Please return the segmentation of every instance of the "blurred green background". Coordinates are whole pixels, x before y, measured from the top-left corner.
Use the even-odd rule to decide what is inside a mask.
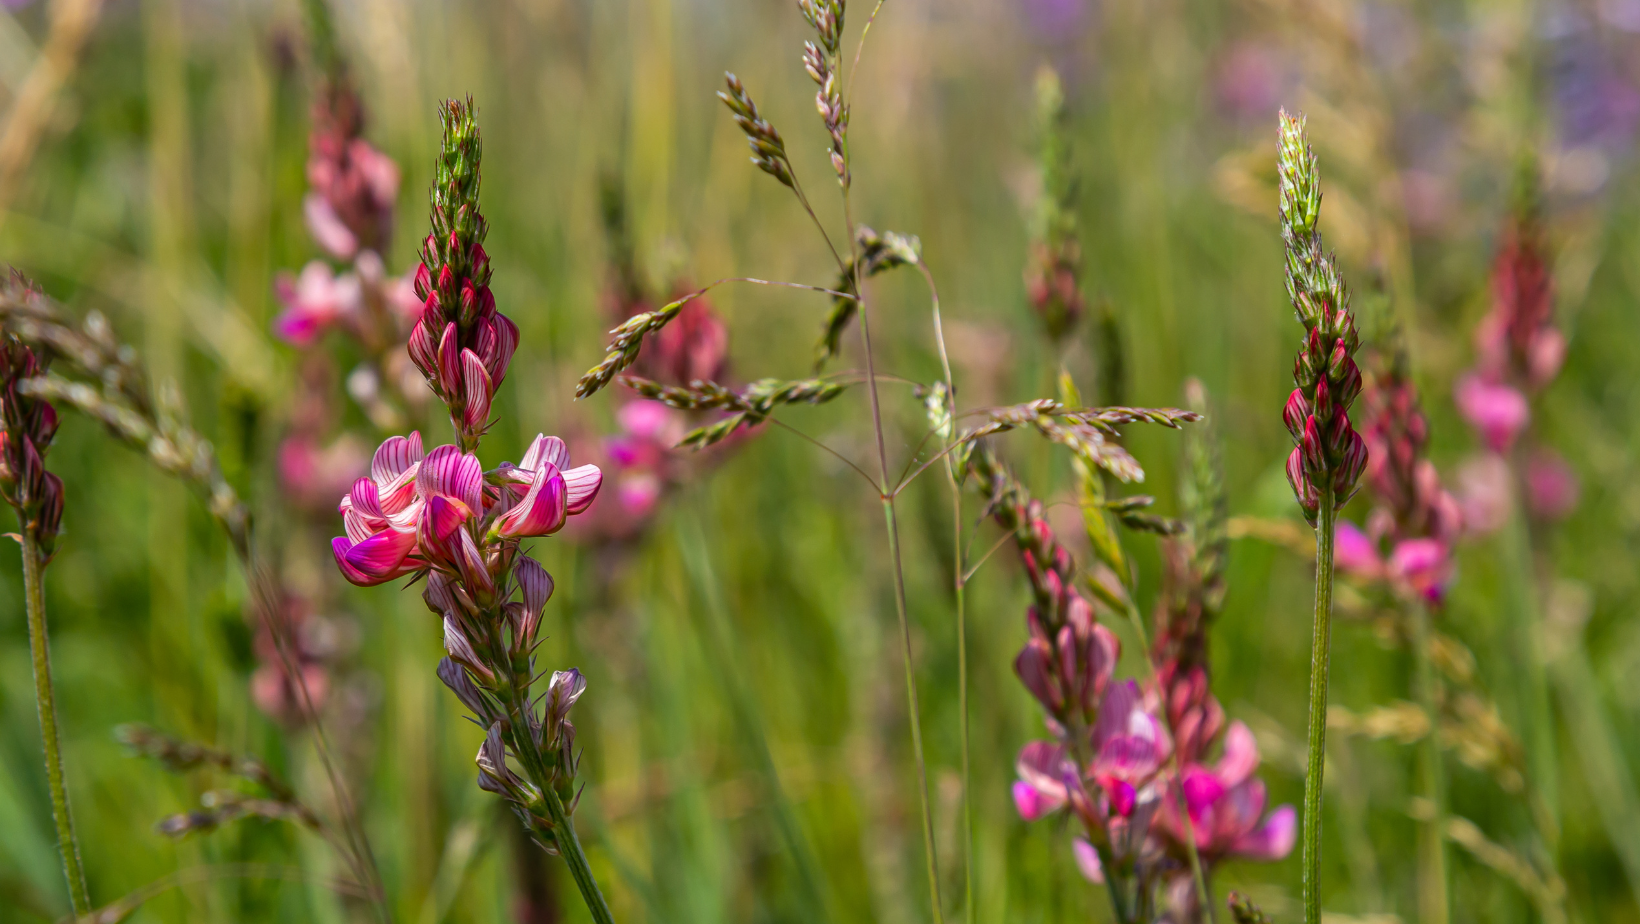
[[[1058,359],[1028,309],[1021,280],[1036,186],[1034,74],[1046,62],[1064,75],[1089,298],[1108,300],[1119,322],[1128,404],[1179,405],[1185,377],[1200,377],[1216,401],[1233,515],[1301,524],[1280,468],[1290,444],[1279,419],[1299,330],[1284,299],[1273,181],[1276,106],[1307,111],[1328,194],[1321,227],[1342,258],[1368,332],[1401,320],[1432,425],[1434,458],[1449,477],[1478,448],[1449,398],[1488,300],[1489,264],[1518,158],[1534,150],[1543,164],[1559,317],[1572,342],[1566,369],[1536,407],[1534,437],[1569,458],[1583,485],[1577,511],[1541,539],[1562,599],[1585,601],[1545,623],[1542,644],[1588,659],[1582,699],[1555,688],[1552,791],[1565,827],[1556,857],[1572,921],[1640,921],[1608,819],[1640,836],[1631,805],[1591,781],[1584,710],[1597,708],[1616,733],[1617,782],[1632,793],[1640,747],[1640,568],[1640,371],[1640,195],[1631,148],[1640,114],[1640,7],[1628,0],[1577,3],[1434,0],[887,0],[851,90],[855,220],[919,236],[940,290],[965,406],[1049,395]],[[90,31],[0,199],[0,254],[77,312],[98,308],[183,402],[255,509],[284,574],[325,616],[332,685],[325,713],[401,922],[583,919],[563,865],[532,853],[502,808],[472,784],[478,735],[434,677],[441,634],[416,593],[340,586],[325,545],[340,519],[300,512],[274,477],[275,452],[292,410],[298,355],[270,335],[273,275],[320,256],[302,223],[311,68],[296,2],[10,0],[0,6],[0,109],[11,112],[33,67],[50,51],[53,10],[91,7]],[[621,921],[929,920],[890,575],[877,500],[851,472],[790,434],[770,428],[671,493],[638,541],[614,547],[558,536],[535,545],[558,582],[542,663],[582,668],[591,685],[576,714],[587,785],[577,819]],[[609,432],[612,394],[573,403],[573,381],[601,356],[611,255],[599,219],[599,176],[612,175],[629,202],[634,254],[653,291],[740,274],[828,285],[836,271],[790,194],[746,163],[743,138],[713,96],[725,68],[739,73],[787,142],[834,237],[842,219],[799,51],[807,30],[792,3],[742,0],[346,0],[335,5],[338,36],[371,116],[365,134],[403,169],[390,272],[414,267],[443,97],[470,94],[479,102],[495,296],[523,333],[484,463],[516,458],[533,434]],[[247,692],[256,657],[240,569],[202,505],[84,418],[68,413],[50,464],[67,482],[66,531],[46,580],[70,785],[94,898],[103,904],[183,867],[244,862],[301,868],[281,878],[215,878],[157,896],[132,921],[362,921],[322,883],[337,864],[317,838],[255,819],[173,842],[152,827],[218,783],[126,756],[111,729],[133,721],[264,757],[322,807],[325,788],[307,735],[264,717]],[[969,593],[976,918],[1012,922],[1108,920],[1108,899],[1078,875],[1060,827],[1020,822],[1007,794],[1019,745],[1042,732],[1038,709],[1011,674],[1028,594],[1010,554],[981,570]],[[1227,609],[1212,638],[1216,695],[1259,735],[1273,804],[1299,802],[1311,607],[1310,563],[1281,544],[1243,537],[1232,546]],[[1415,920],[1412,748],[1337,735],[1330,744],[1324,904],[1343,921]],[[904,495],[911,614],[947,915],[961,913],[961,790],[948,498],[936,471]],[[67,912],[41,767],[16,552],[5,544],[0,570],[0,920],[52,920]],[[1442,629],[1468,644],[1507,724],[1520,729],[1527,706],[1508,614],[1522,599],[1518,534],[1467,544]],[[728,285],[710,296],[732,330],[731,367],[740,379],[804,374],[827,302],[797,291]],[[1410,662],[1361,619],[1340,619],[1334,646],[1334,702],[1360,712],[1410,697]],[[873,283],[882,368],[921,382],[938,377],[923,281],[906,272]],[[1537,850],[1525,808],[1482,773],[1450,760],[1453,809],[1520,856]],[[1455,849],[1455,921],[1530,921],[1540,914],[1515,881]],[[872,453],[863,392],[783,418],[862,462]],[[1215,889],[1242,888],[1286,921],[1298,914],[1298,854],[1276,864],[1226,866]],[[1134,427],[1130,441],[1165,512],[1174,510],[1178,434]],[[1044,498],[1069,491],[1069,469],[1044,446],[1018,436],[1004,449]],[[924,428],[910,390],[884,386],[892,452],[907,458]],[[825,908],[809,901],[784,825],[789,819],[821,875]],[[1136,538],[1147,612],[1160,570],[1153,542]],[[1093,353],[1084,326],[1067,362],[1091,389]],[[344,427],[379,438],[337,390]],[[849,48],[870,7],[854,0]],[[1137,643],[1119,621],[1132,677]]]

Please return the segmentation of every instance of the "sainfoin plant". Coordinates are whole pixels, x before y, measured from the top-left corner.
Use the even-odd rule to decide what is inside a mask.
[[[370,475],[359,479],[339,505],[347,533],[332,543],[337,565],[350,582],[368,587],[406,576],[425,579],[424,601],[442,621],[447,656],[438,665],[439,676],[487,732],[476,758],[479,786],[504,798],[542,847],[563,857],[595,921],[613,920],[573,828],[579,758],[570,712],[588,686],[578,669],[554,671],[541,696],[534,695],[539,625],[554,586],[550,574],[521,547],[522,540],[552,535],[594,502],[603,478],[596,466],[571,467],[566,446],[560,438],[538,435],[518,465],[507,463],[485,472],[475,453],[491,422],[491,402],[518,344],[516,325],[498,310],[489,286],[490,264],[482,245],[488,228],[479,206],[482,142],[471,99],[447,101],[440,109],[443,137],[431,197],[431,230],[424,242],[415,291],[425,301],[409,342],[410,357],[448,410],[457,441],[425,452],[419,432],[387,439],[374,454]]]

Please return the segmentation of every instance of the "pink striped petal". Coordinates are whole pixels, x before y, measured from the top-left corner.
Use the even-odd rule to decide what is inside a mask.
[[[425,373],[430,373],[437,368],[437,346],[428,327],[426,319],[417,319],[408,341],[408,350],[414,364]]]
[[[562,476],[566,485],[568,514],[580,514],[589,507],[597,495],[601,486],[602,473],[596,465],[589,464],[563,471]]]
[[[485,426],[488,422],[494,387],[489,374],[477,354],[470,349],[464,349],[461,354],[465,403],[463,421],[469,429],[477,430]]]
[[[464,529],[457,529],[453,536],[454,556],[456,565],[466,588],[481,600],[493,599],[496,589],[493,578],[489,572],[482,554],[468,531]]]
[[[521,556],[518,561],[515,572],[522,592],[523,602],[527,615],[538,619],[544,607],[554,590],[554,583],[549,573],[535,560],[527,556]]]
[[[538,434],[521,461],[520,468],[529,471],[539,471],[548,463],[561,471],[569,467],[569,450],[560,437]]]
[[[497,387],[505,377],[519,341],[519,331],[515,324],[504,315],[496,313],[493,321],[495,332],[496,344],[493,356],[486,356],[486,366]]]
[[[460,501],[440,495],[434,495],[425,502],[415,533],[417,541],[423,553],[429,560],[445,565],[453,565],[455,560],[455,545],[451,540],[456,533],[466,533],[460,527],[472,514]]]
[[[385,519],[386,515],[381,508],[376,482],[367,477],[362,477],[356,480],[348,494],[344,498],[353,510],[363,517],[379,519]]]
[[[432,612],[442,615],[457,613],[457,602],[452,589],[450,578],[441,572],[434,571],[429,574],[423,593],[424,601]]]
[[[509,538],[550,535],[562,527],[567,516],[567,491],[563,477],[555,470],[549,470],[537,478],[523,498],[496,521],[495,531],[501,536]]]
[[[462,453],[456,445],[445,445],[437,448],[422,461],[418,471],[416,490],[423,499],[439,495],[460,500],[470,514],[480,510],[482,505],[483,473],[481,464],[475,455]]]
[[[449,397],[457,394],[460,371],[459,346],[457,342],[457,326],[452,322],[447,325],[441,337],[437,353],[438,365],[437,364],[439,386],[444,396]]]
[[[379,485],[386,485],[424,457],[420,432],[415,430],[409,437],[393,436],[384,441],[373,456],[370,477]]]
[[[350,582],[360,586],[374,586],[415,570],[414,565],[407,562],[410,553],[415,547],[415,534],[386,530],[354,545],[344,537],[333,538],[333,553],[343,574]]]

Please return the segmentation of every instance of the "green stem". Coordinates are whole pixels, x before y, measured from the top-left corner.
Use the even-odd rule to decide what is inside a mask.
[[[543,786],[542,792],[549,812],[554,822],[553,837],[560,853],[571,873],[596,924],[614,924],[614,919],[594,877],[573,825],[573,821],[556,792],[549,786]]]
[[[926,767],[920,724],[920,715],[907,613],[906,597],[897,522],[893,499],[886,496],[882,500],[894,569],[897,609],[901,640],[912,741],[917,769],[926,864],[935,921],[944,921],[939,882],[937,859],[929,800]]]
[[[573,821],[555,790],[553,775],[548,769],[547,761],[528,730],[529,691],[526,685],[515,683],[510,685],[510,695],[506,700],[509,730],[506,736],[528,779],[541,793],[552,822],[552,831],[546,832],[552,838],[571,873],[596,924],[614,924],[614,918],[596,882],[573,826]]]
[[[1106,881],[1113,908],[1113,913],[1117,924],[1129,924],[1133,920],[1117,884],[1113,856],[1107,847],[1090,838],[1095,847]]]
[[[1439,732],[1439,686],[1432,666],[1430,616],[1426,606],[1420,601],[1412,603],[1410,615],[1413,625],[1418,694],[1421,706],[1429,718],[1430,726],[1423,753],[1425,796],[1432,806],[1432,815],[1425,832],[1427,857],[1419,881],[1420,920],[1426,924],[1446,924],[1450,920],[1449,877],[1444,833],[1446,810],[1444,771]]]
[[[960,741],[964,831],[963,838],[965,895],[965,924],[974,924],[976,910],[974,901],[973,832],[970,763],[970,723],[968,693],[968,669],[966,644],[964,559],[961,526],[961,487],[953,478],[951,484],[953,496],[953,562],[955,577],[955,595],[959,672]]]
[[[1336,513],[1332,486],[1328,484],[1321,487],[1317,543],[1315,604],[1313,630],[1308,737],[1302,830],[1303,900],[1306,924],[1320,924],[1319,878],[1322,792],[1330,652],[1330,628],[1333,586],[1333,568]]]
[[[92,908],[72,819],[64,775],[49,655],[40,548],[27,523],[20,523],[20,531],[26,607],[38,712],[45,756],[48,785],[61,856],[73,911],[77,917],[90,914]]]

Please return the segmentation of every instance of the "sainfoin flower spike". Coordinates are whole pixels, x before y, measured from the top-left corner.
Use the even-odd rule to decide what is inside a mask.
[[[8,333],[0,338],[0,496],[16,513],[19,532],[11,535],[21,547],[25,610],[30,644],[32,669],[48,786],[59,852],[75,917],[89,915],[92,909],[71,812],[59,735],[47,629],[43,571],[54,551],[65,503],[62,480],[46,470],[44,459],[59,427],[56,410],[50,403],[23,392],[22,382],[44,375],[49,357],[43,357]],[[0,294],[17,303],[33,304],[41,297],[31,282],[14,269],[0,283]]]
[[[509,318],[498,312],[490,286],[491,263],[482,245],[488,229],[479,207],[481,139],[471,99],[446,101],[439,110],[445,136],[431,195],[431,231],[424,240],[414,284],[416,296],[423,300],[422,312],[409,337],[409,355],[437,396],[448,406],[459,446],[470,452],[488,427],[492,400],[505,376],[518,341],[518,329]]]
[[[487,733],[475,757],[479,786],[505,799],[540,846],[564,858],[596,923],[612,924],[613,918],[588,865],[573,826],[579,757],[569,711],[588,686],[578,670],[555,671],[543,696],[532,694],[542,613],[553,591],[552,577],[519,544],[525,538],[550,536],[593,503],[603,477],[596,465],[572,466],[563,440],[538,434],[520,462],[485,472],[475,452],[488,423],[491,401],[517,344],[517,329],[496,310],[489,289],[490,265],[482,245],[486,225],[478,207],[480,145],[471,100],[441,106],[445,130],[433,191],[433,230],[424,243],[416,287],[424,305],[408,350],[449,412],[458,442],[424,451],[420,433],[387,439],[377,450],[368,476],[359,478],[339,505],[347,534],[332,541],[339,569],[354,584],[371,585],[408,575],[425,576],[424,601],[439,620],[447,655],[436,672]]]
[[[1286,287],[1295,311],[1306,332],[1294,365],[1295,386],[1282,417],[1296,444],[1286,464],[1287,476],[1307,520],[1317,528],[1317,562],[1303,830],[1303,895],[1305,924],[1320,923],[1319,875],[1321,803],[1330,643],[1336,511],[1352,496],[1368,463],[1368,446],[1351,424],[1349,408],[1362,389],[1362,376],[1353,358],[1360,341],[1348,305],[1348,296],[1332,255],[1324,250],[1318,227],[1322,197],[1316,158],[1306,139],[1304,121],[1282,111],[1279,116],[1279,174],[1281,231],[1286,250]]]

